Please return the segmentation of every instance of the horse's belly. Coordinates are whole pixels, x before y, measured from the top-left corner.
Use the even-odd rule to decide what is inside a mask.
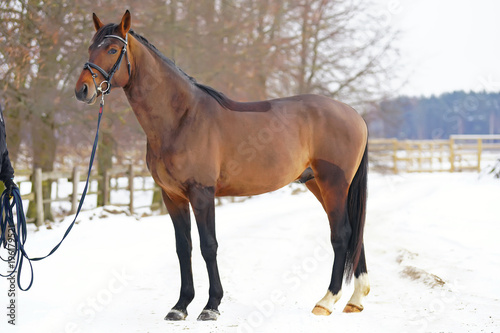
[[[216,196],[243,196],[256,195],[274,191],[287,185],[297,179],[307,167],[309,162],[308,159],[297,158],[295,161],[277,162],[272,165],[261,163],[240,163],[235,160],[228,162],[222,169],[216,187]]]
[[[256,184],[238,183],[234,183],[226,185],[222,185],[217,187],[216,194],[217,197],[224,196],[252,196],[274,191],[282,187],[287,185],[289,182],[282,184]]]

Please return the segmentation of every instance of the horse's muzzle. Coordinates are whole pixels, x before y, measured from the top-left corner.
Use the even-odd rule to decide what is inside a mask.
[[[75,95],[78,100],[84,102],[88,104],[93,104],[95,101],[97,96],[95,92],[91,97],[88,97],[89,93],[89,89],[88,85],[84,83],[82,86],[83,87],[79,90],[76,90],[75,88]]]

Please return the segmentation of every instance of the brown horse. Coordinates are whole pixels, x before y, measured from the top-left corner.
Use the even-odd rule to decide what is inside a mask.
[[[180,263],[181,287],[179,300],[164,319],[181,320],[187,316],[187,307],[194,297],[194,289],[191,262],[192,243],[189,204],[193,209],[200,237],[201,251],[207,267],[210,285],[208,303],[197,320],[216,320],[219,314],[218,308],[223,295],[216,258],[218,244],[216,240],[214,198],[218,196],[249,196],[276,190],[294,181],[304,182],[322,204],[327,214],[331,230],[331,241],[335,254],[331,281],[326,296],[315,305],[313,313],[319,315],[330,315],[335,302],[340,299],[343,279],[355,276],[354,294],[345,308],[344,312],[358,312],[362,310],[362,299],[369,291],[363,243],[363,232],[365,216],[367,177],[367,126],[355,110],[340,102],[318,95],[306,95],[249,103],[236,102],[211,88],[198,83],[177,67],[144,38],[131,30],[131,15],[127,10],[120,23],[104,25],[94,13],[93,18],[96,31],[89,49],[89,59],[76,84],[75,93],[79,100],[91,104],[103,93],[109,93],[109,88],[122,87],[147,137],[147,165],[155,181],[162,189],[163,198],[174,225],[178,258]],[[120,66],[124,58],[129,66]]]

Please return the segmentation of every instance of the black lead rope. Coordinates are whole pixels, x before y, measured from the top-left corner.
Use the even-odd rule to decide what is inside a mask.
[[[21,290],[26,291],[30,289],[33,283],[34,275],[32,261],[39,261],[50,256],[58,249],[73,227],[81,210],[88,189],[90,176],[98,142],[98,134],[103,111],[104,101],[104,95],[102,95],[98,118],[96,134],[89,163],[89,166],[86,183],[73,221],[69,226],[61,240],[48,254],[42,257],[30,258],[26,252],[25,247],[25,243],[27,238],[26,219],[24,213],[21,196],[18,188],[12,189],[12,195],[13,199],[11,204],[7,191],[4,191],[0,198],[0,214],[2,215],[0,221],[0,247],[2,246],[7,250],[8,254],[7,260],[0,257],[4,261],[12,262],[15,257],[15,267],[6,275],[0,274],[3,277],[10,277],[18,270],[17,283]],[[24,260],[25,258],[29,264],[31,273],[29,286],[24,289],[21,285],[21,276]],[[15,245],[11,245],[8,238],[9,230],[13,235]],[[14,208],[16,209],[17,221],[17,232],[14,220],[14,216],[13,212]]]

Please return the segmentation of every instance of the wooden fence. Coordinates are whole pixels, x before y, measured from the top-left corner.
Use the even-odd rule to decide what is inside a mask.
[[[32,172],[28,171],[16,171],[16,180],[22,191],[25,186],[23,183],[29,183],[31,189],[30,193],[22,195],[22,200],[34,201],[36,206],[36,217],[28,219],[28,222],[34,222],[39,227],[45,220],[44,204],[50,203],[51,204],[61,202],[70,203],[70,207],[67,213],[72,214],[76,213],[87,175],[86,171],[82,173],[78,167],[74,167],[72,171],[65,171],[43,172],[38,168]],[[102,194],[104,205],[122,206],[126,206],[132,215],[139,208],[161,209],[162,214],[166,212],[165,205],[158,203],[153,203],[151,198],[147,205],[138,205],[134,197],[135,193],[150,191],[155,192],[160,191],[159,187],[155,187],[149,172],[144,170],[139,171],[134,169],[133,165],[129,165],[131,166],[114,168],[106,173],[102,176],[92,175],[91,174],[87,196]],[[52,198],[43,198],[42,183],[48,180],[52,185]],[[112,192],[118,193],[122,202],[115,202],[111,203],[111,196]],[[96,189],[97,181],[104,181],[104,188],[100,191]],[[64,183],[66,190],[62,191],[60,183]],[[124,199],[122,192],[128,192]],[[61,195],[61,192],[66,193]]]
[[[370,139],[369,144],[371,168],[375,169],[379,168],[397,173],[402,172],[458,172],[468,170],[480,171],[484,163],[500,159],[500,135],[453,135],[447,140],[420,140],[416,141],[391,139]],[[16,181],[22,190],[29,186],[31,192],[22,196],[23,200],[34,201],[36,205],[36,217],[28,220],[38,226],[45,222],[44,204],[64,203],[70,207],[65,213],[74,214],[77,209],[87,174],[77,167],[71,171],[43,172],[39,169],[32,171],[16,171]],[[153,193],[160,190],[154,183],[148,171],[144,170],[138,170],[131,166],[114,168],[102,176],[92,175],[90,179],[91,184],[88,195],[102,194],[105,205],[111,204],[115,206],[127,206],[131,214],[142,208],[147,208],[152,210],[160,209],[162,213],[166,213],[165,206],[161,203],[153,203],[152,198],[145,205],[144,200],[138,205],[134,194],[148,192]],[[52,198],[43,198],[42,183],[45,181],[50,181],[52,185]],[[104,189],[100,192],[95,184],[100,180],[104,180]],[[111,202],[112,193],[121,198],[120,202]],[[62,181],[67,191],[61,191],[60,186]]]
[[[400,172],[458,172],[470,170],[480,172],[485,163],[493,162],[500,159],[500,135],[453,135],[447,140],[406,140],[400,141],[396,139],[369,139],[369,150],[373,168],[389,169],[396,174]]]

